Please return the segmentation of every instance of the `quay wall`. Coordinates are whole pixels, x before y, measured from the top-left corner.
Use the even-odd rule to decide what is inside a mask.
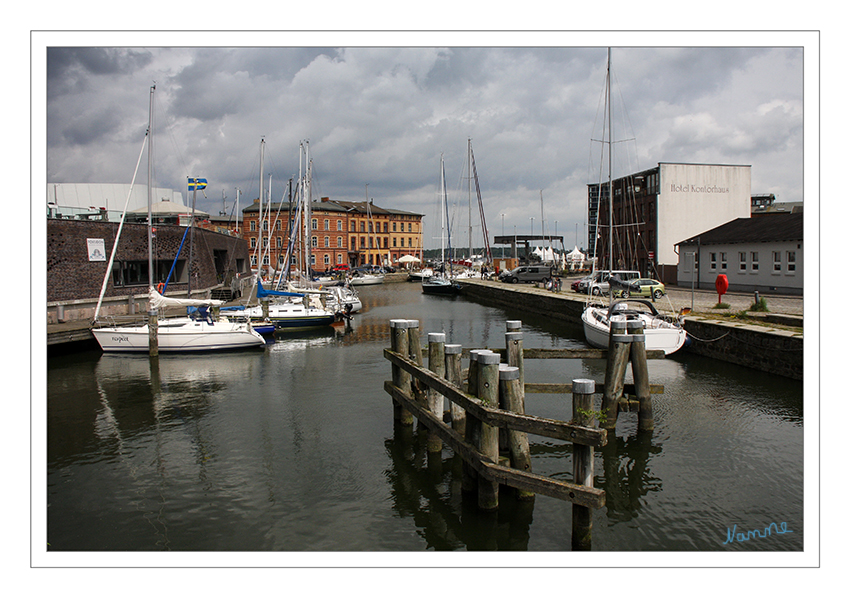
[[[803,379],[803,333],[740,323],[733,323],[696,316],[685,319],[685,328],[691,337],[691,343],[681,350],[799,380]],[[551,318],[580,324],[580,317],[584,307],[584,298],[564,292],[558,294],[530,285],[510,285],[486,281],[462,281],[462,293],[471,299],[502,307],[518,309]]]

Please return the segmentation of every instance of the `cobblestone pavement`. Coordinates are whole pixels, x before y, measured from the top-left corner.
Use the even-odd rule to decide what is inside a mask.
[[[667,286],[668,295],[658,300],[659,306],[668,308],[671,303],[674,310],[693,305],[694,312],[712,314],[734,313],[749,309],[754,301],[754,293],[729,292],[723,295],[722,301],[730,306],[728,309],[713,309],[718,302],[718,296],[715,290],[695,289],[692,294],[691,288]],[[760,297],[765,299],[769,312],[779,314],[804,315],[804,298],[800,296],[778,295],[761,293]],[[569,286],[576,278],[562,280],[563,292],[573,293]]]

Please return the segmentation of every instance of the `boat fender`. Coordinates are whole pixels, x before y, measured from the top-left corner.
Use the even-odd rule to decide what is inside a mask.
[[[164,283],[161,282],[156,285],[156,289],[158,293],[162,294],[165,288],[165,287]]]

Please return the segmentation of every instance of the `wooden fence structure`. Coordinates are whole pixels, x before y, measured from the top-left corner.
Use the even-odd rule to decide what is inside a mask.
[[[573,550],[590,550],[592,534],[592,509],[605,506],[605,492],[594,487],[594,450],[607,444],[608,431],[615,429],[618,411],[638,411],[640,430],[652,430],[651,394],[662,392],[664,387],[649,385],[646,357],[663,357],[663,352],[646,352],[643,330],[631,323],[613,329],[608,350],[582,349],[524,349],[520,321],[507,320],[504,349],[463,349],[461,345],[446,344],[445,333],[428,333],[427,346],[422,348],[418,320],[391,320],[391,347],[383,352],[392,365],[392,380],[384,382],[384,389],[393,399],[395,421],[410,426],[416,418],[428,431],[427,452],[440,453],[444,444],[463,459],[461,488],[465,494],[476,495],[478,508],[488,511],[498,509],[500,484],[515,489],[519,500],[532,500],[536,493],[568,501],[573,504],[572,543]],[[528,358],[607,358],[604,386],[587,379],[577,379],[568,384],[525,383],[524,360]],[[528,433],[573,443],[573,483],[532,473]],[[573,420],[566,422],[525,414],[525,393],[572,393]],[[602,392],[602,411],[593,410],[593,395]],[[624,384],[626,368],[631,361],[634,384]],[[465,377],[461,366],[464,355],[470,359]]]

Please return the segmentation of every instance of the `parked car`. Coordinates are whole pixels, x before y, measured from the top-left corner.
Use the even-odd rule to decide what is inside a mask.
[[[577,290],[579,293],[586,294],[600,295],[609,293],[610,287],[608,280],[610,275],[615,276],[622,281],[632,281],[640,278],[640,272],[636,271],[616,270],[610,273],[606,270],[596,272],[588,281],[583,283],[584,279],[581,280]]]
[[[571,285],[571,289],[576,292],[586,292],[587,286],[593,278],[589,275],[579,279],[575,280]]]
[[[652,279],[643,278],[631,282],[640,286],[640,291],[615,290],[614,295],[618,297],[628,298],[629,296],[652,297],[657,299],[666,294],[665,285],[659,281]]]
[[[512,270],[503,272],[499,275],[499,279],[504,282],[512,283],[541,282],[551,279],[553,275],[553,268],[548,265],[530,265],[528,266],[520,266]]]

